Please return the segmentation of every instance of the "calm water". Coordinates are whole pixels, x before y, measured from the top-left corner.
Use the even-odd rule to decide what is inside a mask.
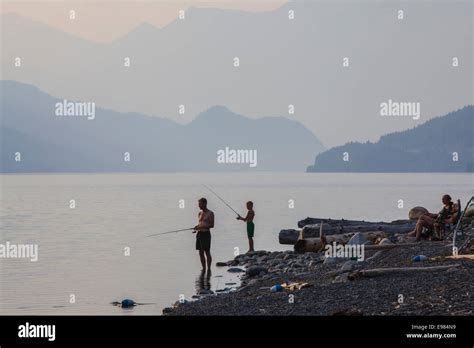
[[[163,231],[195,226],[198,210],[196,200],[202,196],[208,197],[209,208],[215,212],[216,224],[212,238],[212,250],[214,262],[232,259],[235,247],[245,253],[247,245],[244,223],[235,220],[234,214],[202,186],[209,185],[222,196],[237,210],[245,213],[245,202],[250,199],[254,201],[256,214],[256,232],[255,243],[257,249],[285,250],[289,248],[278,244],[279,229],[295,227],[298,220],[308,216],[373,220],[391,220],[406,218],[410,206],[421,205],[433,211],[440,210],[440,196],[447,192],[455,199],[460,198],[464,204],[473,191],[473,176],[469,174],[306,174],[242,173],[208,174],[195,173],[191,174],[90,174],[56,175],[1,175],[1,225],[0,242],[37,243],[39,247],[39,259],[36,263],[23,259],[0,259],[0,314],[161,314],[161,309],[172,304],[182,294],[189,298],[196,293],[196,288],[209,286],[214,290],[226,287],[225,283],[238,280],[222,269],[214,268],[210,280],[199,278],[200,265],[197,253],[194,249],[195,238],[193,234],[186,232],[145,239],[146,235]],[[136,307],[132,310],[123,310],[108,303],[130,297],[138,302],[153,304]],[[70,293],[76,296],[76,304],[69,304]],[[76,200],[76,209],[69,209],[70,199]],[[124,256],[124,247],[130,247],[131,256]],[[398,208],[398,199],[404,199],[404,208]],[[289,200],[294,200],[294,209],[289,209]],[[181,199],[186,203],[184,208],[178,207]]]

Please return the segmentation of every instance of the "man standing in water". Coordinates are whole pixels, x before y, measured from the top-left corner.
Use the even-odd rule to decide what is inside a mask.
[[[212,258],[210,252],[211,240],[211,236],[210,229],[214,227],[214,214],[211,210],[207,209],[207,202],[206,198],[201,198],[198,202],[199,207],[201,210],[198,215],[198,224],[193,228],[197,231],[196,238],[196,250],[198,250],[202,266],[202,271],[206,271],[206,260],[207,262],[207,270],[210,271],[211,266],[212,262]]]

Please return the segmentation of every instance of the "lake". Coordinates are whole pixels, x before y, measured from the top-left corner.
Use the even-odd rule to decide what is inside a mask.
[[[257,250],[286,250],[292,247],[277,244],[279,229],[296,227],[297,221],[307,216],[385,221],[407,218],[410,207],[421,205],[434,212],[440,211],[442,194],[447,193],[464,204],[473,193],[473,174],[377,174],[253,173],[168,173],[146,174],[61,174],[1,175],[0,242],[37,244],[39,249],[38,262],[32,262],[28,259],[0,259],[0,314],[28,315],[49,314],[56,315],[81,314],[156,315],[183,296],[189,299],[201,288],[222,289],[238,282],[238,277],[214,266],[210,277],[200,277],[200,262],[195,246],[195,234],[187,232],[144,238],[150,234],[194,226],[197,222],[197,200],[204,195],[208,200],[208,207],[215,212],[215,227],[212,234],[213,263],[232,259],[236,250],[243,253],[247,250],[245,224],[235,219],[235,214],[203,186],[210,186],[236,210],[245,215],[245,202],[252,199],[256,213],[255,245]],[[125,310],[109,304],[125,298],[148,304]],[[75,208],[71,208],[71,200],[75,200]],[[76,302],[70,303],[72,294]]]

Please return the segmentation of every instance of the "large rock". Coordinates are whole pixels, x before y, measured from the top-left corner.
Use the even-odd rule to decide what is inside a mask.
[[[368,241],[364,235],[362,233],[358,232],[359,233],[354,234],[348,242],[347,244],[350,245],[360,245],[364,244]]]
[[[471,205],[471,206],[467,208],[465,213],[464,216],[465,217],[474,217],[474,205]]]
[[[410,209],[408,216],[410,220],[416,220],[421,216],[428,213],[428,211],[426,208],[419,206],[415,207],[412,207],[414,208]]]

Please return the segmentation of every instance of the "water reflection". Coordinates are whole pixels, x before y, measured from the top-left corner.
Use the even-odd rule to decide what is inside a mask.
[[[207,294],[211,293],[211,280],[212,272],[210,271],[204,272],[206,271],[201,271],[197,278],[195,282],[196,294],[199,295]]]

